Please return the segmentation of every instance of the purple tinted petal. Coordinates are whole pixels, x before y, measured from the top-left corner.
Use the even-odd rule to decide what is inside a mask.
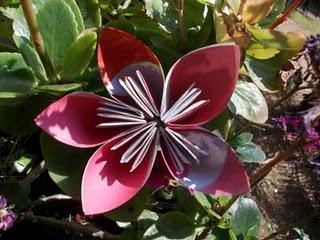
[[[184,130],[176,129],[174,130],[184,136],[187,140],[191,142],[207,153],[208,154],[196,153],[200,162],[199,164],[193,163],[190,165],[184,163],[185,170],[181,175],[175,174],[181,181],[190,188],[205,192],[209,194],[222,195],[232,195],[244,193],[249,191],[249,184],[247,175],[239,160],[233,150],[222,140],[205,129],[197,128]],[[168,165],[171,166],[170,164],[172,156],[168,155],[168,152],[164,151]],[[174,174],[174,170],[170,170]]]

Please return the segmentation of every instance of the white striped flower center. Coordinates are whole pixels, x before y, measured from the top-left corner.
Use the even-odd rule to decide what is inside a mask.
[[[172,163],[178,174],[184,171],[184,164],[189,164],[193,162],[199,163],[199,156],[207,153],[194,144],[189,141],[181,134],[170,127],[168,123],[178,121],[188,117],[208,102],[209,100],[196,100],[201,94],[201,90],[192,84],[168,110],[160,112],[157,106],[149,88],[141,72],[137,70],[136,72],[139,83],[129,76],[119,80],[120,84],[126,92],[138,107],[134,107],[117,100],[109,99],[105,98],[101,105],[97,110],[97,115],[105,120],[97,125],[98,128],[123,127],[130,127],[113,138],[112,141],[116,139],[120,139],[118,143],[111,148],[115,150],[130,142],[130,144],[121,157],[121,163],[127,163],[132,162],[131,172],[135,170],[141,163],[148,152],[151,144],[156,144],[156,149],[161,151],[161,144],[165,144],[173,161]]]

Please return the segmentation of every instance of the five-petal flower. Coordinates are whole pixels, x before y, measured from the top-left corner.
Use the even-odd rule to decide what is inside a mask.
[[[189,53],[178,60],[172,67],[165,80],[159,60],[144,43],[129,34],[112,28],[104,28],[101,33],[98,49],[98,64],[103,81],[112,99],[83,92],[77,92],[66,95],[49,106],[36,118],[36,123],[46,132],[63,143],[77,147],[93,147],[102,145],[91,157],[85,169],[82,182],[82,203],[85,214],[94,214],[106,212],[118,207],[128,201],[148,182],[154,187],[158,187],[170,178],[177,179],[187,187],[211,194],[222,195],[239,194],[249,191],[248,178],[234,151],[222,140],[210,132],[200,127],[224,110],[234,90],[238,74],[240,56],[238,47],[233,43],[208,46]]]

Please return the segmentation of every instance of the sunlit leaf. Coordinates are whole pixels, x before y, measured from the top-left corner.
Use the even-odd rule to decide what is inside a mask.
[[[258,42],[263,45],[268,46],[272,48],[284,50],[296,51],[297,53],[303,48],[305,44],[305,40],[306,40],[303,34],[298,32],[289,32],[285,33],[277,31],[266,29],[256,29],[250,28],[249,31]]]
[[[229,104],[229,108],[233,113],[238,114],[242,116],[246,119],[253,122],[258,123],[263,123],[267,121],[268,117],[268,107],[266,101],[264,97],[258,88],[252,83],[244,81],[238,81],[234,92],[232,96]]]
[[[74,14],[68,4],[60,0],[51,0],[46,2],[42,8],[38,12],[37,17],[41,34],[45,45],[46,51],[56,71],[59,71],[62,67],[64,55],[67,50],[76,39],[79,33],[77,29],[77,23]]]
[[[86,1],[80,0],[76,0],[77,3],[80,9],[84,22],[86,28],[96,27],[100,27],[101,25],[101,17],[99,5],[98,0],[84,0]]]
[[[244,0],[243,2],[242,17],[243,21],[248,24],[252,25],[258,22],[263,19],[269,14],[272,9],[274,2],[274,0]]]

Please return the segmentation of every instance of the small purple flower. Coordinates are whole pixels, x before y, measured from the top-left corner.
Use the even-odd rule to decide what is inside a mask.
[[[13,209],[14,205],[7,206],[7,199],[4,197],[0,195],[0,229],[5,230],[6,230],[12,227],[17,218],[16,214],[12,211],[12,207]]]
[[[280,129],[281,128],[285,133],[285,139],[289,141],[294,141],[298,138],[303,135],[309,140],[313,140],[320,137],[320,124],[319,120],[320,114],[320,106],[316,106],[304,111],[293,113],[288,113],[277,118],[272,119]],[[307,145],[305,149],[309,152],[314,150],[320,147],[320,139],[319,141],[315,141],[311,144]]]

